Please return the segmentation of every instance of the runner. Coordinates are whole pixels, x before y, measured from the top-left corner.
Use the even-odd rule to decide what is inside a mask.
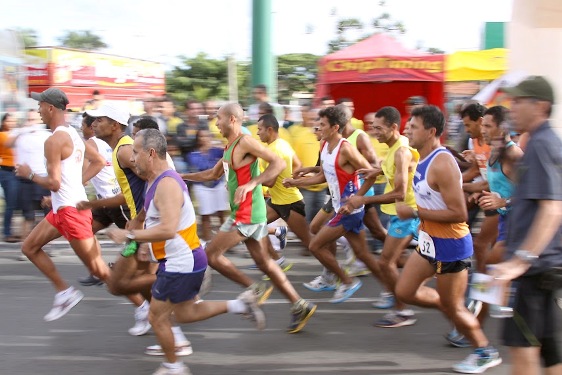
[[[468,270],[471,264],[470,258],[473,252],[471,235],[467,223],[467,213],[460,170],[453,156],[440,143],[440,137],[444,128],[445,119],[438,107],[430,105],[414,109],[410,123],[410,146],[418,150],[420,158],[414,177],[414,189],[418,211],[405,204],[397,204],[397,216],[402,220],[419,217],[421,222],[419,230],[419,244],[415,252],[409,258],[399,278],[396,288],[396,297],[405,303],[426,307],[439,308],[468,339],[476,349],[465,361],[454,365],[453,370],[463,373],[480,373],[491,367],[499,365],[502,361],[497,350],[490,345],[477,320],[465,306],[465,293],[468,281]],[[436,289],[423,285],[427,279],[436,276]]]
[[[186,323],[200,321],[225,313],[247,314],[255,320],[258,329],[265,329],[265,316],[257,304],[257,296],[249,290],[242,293],[236,300],[224,301],[202,301],[197,298],[207,266],[206,256],[198,238],[195,212],[185,184],[179,175],[169,167],[166,157],[167,144],[164,136],[157,129],[147,129],[139,132],[135,138],[131,160],[134,164],[138,175],[147,179],[149,185],[144,204],[146,215],[145,229],[128,230],[120,229],[110,229],[107,235],[119,244],[128,241],[150,242],[150,257],[158,263],[157,277],[152,289],[153,298],[150,307],[150,321],[167,359],[153,375],[191,374],[183,362],[178,361],[174,348],[174,336],[170,322],[173,313],[177,322]],[[139,257],[146,259],[149,253],[139,250]]]
[[[270,277],[272,282],[292,303],[291,314],[291,322],[287,330],[290,333],[300,332],[316,309],[315,305],[301,298],[278,265],[267,253],[262,244],[262,239],[267,236],[266,207],[261,184],[272,186],[275,182],[277,177],[285,167],[285,162],[265,147],[258,141],[242,133],[243,111],[238,103],[230,103],[220,108],[217,115],[217,125],[221,133],[228,141],[223,158],[213,168],[206,171],[183,174],[182,178],[196,182],[215,180],[226,174],[231,210],[230,218],[222,225],[218,234],[207,244],[206,251],[210,266],[226,277],[252,290],[260,296],[260,303],[269,297],[272,288],[267,288],[263,282],[254,283],[251,278],[241,272],[224,256],[224,252],[243,240],[253,259],[263,273]],[[258,157],[268,163],[268,167],[260,175],[258,164]]]

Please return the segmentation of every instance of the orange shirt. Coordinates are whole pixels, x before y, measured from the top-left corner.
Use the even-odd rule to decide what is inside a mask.
[[[491,152],[491,147],[482,141],[482,144],[480,144],[478,139],[473,139],[473,149],[479,169],[482,177],[487,181],[487,174],[486,176],[487,166],[487,162],[490,156]]]
[[[9,132],[4,131],[0,131],[0,165],[2,166],[15,167],[15,161],[13,149],[8,147],[5,145],[9,135]]]

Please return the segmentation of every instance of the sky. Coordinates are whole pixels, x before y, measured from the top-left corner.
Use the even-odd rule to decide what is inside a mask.
[[[232,53],[238,60],[249,60],[251,56],[251,28],[252,0],[52,0],[48,2],[36,0],[6,0],[0,10],[0,24],[4,28],[32,28],[38,32],[40,46],[50,46],[59,44],[57,40],[67,30],[89,30],[100,36],[109,47],[102,52],[174,64],[178,62],[177,55],[192,57],[201,51],[216,59]],[[476,50],[480,48],[484,21],[510,21],[513,0],[387,0],[384,8],[379,7],[379,0],[272,0],[272,48],[274,54],[299,53],[327,54],[327,42],[335,37],[336,22],[343,18],[357,18],[368,24],[385,10],[393,19],[404,22],[407,32],[399,39],[407,46],[413,48],[419,45],[438,48],[448,53],[460,50]]]

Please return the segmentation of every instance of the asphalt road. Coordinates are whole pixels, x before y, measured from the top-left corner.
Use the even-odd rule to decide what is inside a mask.
[[[266,331],[256,332],[249,322],[235,315],[224,315],[202,322],[181,326],[193,345],[194,353],[184,359],[194,374],[392,374],[451,374],[451,365],[469,355],[470,350],[449,347],[443,337],[450,325],[438,311],[415,308],[419,322],[413,326],[391,329],[376,328],[371,324],[386,312],[373,309],[370,303],[381,289],[371,276],[363,278],[364,284],[351,300],[341,304],[328,303],[332,292],[315,293],[306,290],[301,284],[317,275],[321,267],[314,259],[301,257],[297,247],[289,246],[285,254],[295,265],[287,274],[303,297],[318,303],[318,310],[301,333],[293,335],[284,332],[289,320],[289,305],[278,292],[274,292],[264,308],[268,318]],[[0,375],[151,374],[158,366],[161,358],[143,355],[144,347],[156,343],[153,333],[140,337],[128,336],[127,329],[133,325],[133,307],[125,299],[109,295],[103,287],[80,287],[87,297],[68,314],[56,322],[45,323],[42,318],[50,309],[54,293],[53,288],[31,263],[18,261],[19,251],[17,245],[2,244],[0,252],[0,293],[2,302],[0,309]],[[77,285],[76,279],[86,274],[85,269],[64,242],[54,246],[59,255],[53,258],[62,275],[72,284]],[[206,300],[233,299],[241,292],[240,287],[214,272],[213,287]],[[486,331],[493,344],[498,342],[499,320],[489,318]],[[486,374],[504,375],[509,373],[509,360],[506,348],[500,348],[505,363]],[[234,253],[230,258],[240,266],[251,265],[251,260]],[[105,245],[103,251],[108,261],[117,255],[117,248]],[[248,271],[256,280],[260,275],[259,271]]]

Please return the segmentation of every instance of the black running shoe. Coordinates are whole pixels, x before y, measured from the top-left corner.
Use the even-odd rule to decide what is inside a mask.
[[[100,279],[95,276],[91,275],[88,276],[84,278],[79,278],[78,281],[81,285],[86,286],[102,285],[104,283]]]
[[[310,302],[301,299],[292,306],[291,311],[291,322],[287,330],[288,333],[296,333],[301,331],[307,323],[309,319],[314,313],[317,307],[316,305]]]

